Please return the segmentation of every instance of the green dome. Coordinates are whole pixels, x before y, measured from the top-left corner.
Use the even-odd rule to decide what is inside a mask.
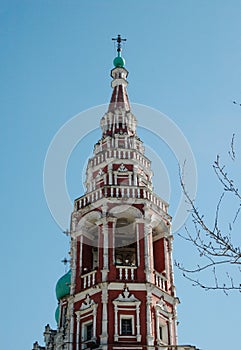
[[[117,67],[124,67],[125,63],[124,57],[123,59],[121,56],[117,56],[113,61],[114,66]]]
[[[59,304],[57,308],[56,309],[55,314],[55,318],[57,325],[59,321],[59,317],[60,309]]]
[[[70,294],[71,275],[71,270],[68,271],[68,272],[59,279],[56,285],[56,296],[58,300],[64,297],[65,296]]]

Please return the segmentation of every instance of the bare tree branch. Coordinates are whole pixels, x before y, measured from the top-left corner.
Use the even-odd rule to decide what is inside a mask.
[[[185,169],[185,164],[179,172],[181,188],[190,207],[190,211],[194,229],[191,230],[185,226],[185,233],[178,235],[183,239],[194,246],[203,264],[198,264],[192,268],[188,268],[176,261],[175,264],[182,272],[184,277],[191,281],[193,285],[198,286],[206,290],[222,290],[226,293],[231,290],[236,290],[241,292],[241,285],[239,281],[235,281],[232,274],[240,276],[241,254],[241,250],[239,245],[233,243],[233,229],[234,225],[237,221],[241,208],[241,195],[235,181],[231,178],[220,160],[220,155],[214,160],[213,168],[216,175],[223,188],[223,191],[215,208],[214,221],[212,228],[206,219],[195,204],[194,199],[190,197],[186,189],[184,173]],[[225,203],[226,199],[226,194],[230,194],[232,199],[238,207],[237,211],[234,208],[234,219],[229,221],[225,229],[221,223],[224,218],[220,219],[220,211]],[[210,285],[210,281],[207,283],[200,281],[200,274],[206,271],[211,271],[212,281],[212,285]],[[234,149],[234,133],[231,142],[231,148],[229,154],[232,161],[236,161],[236,155]],[[220,270],[216,270],[225,265],[228,270],[224,275],[223,272],[220,280]],[[219,282],[221,279],[226,282]],[[225,218],[226,221],[230,218]]]
[[[231,159],[234,161],[236,156],[234,148],[234,144],[235,134],[233,133],[231,141],[231,148],[229,152],[228,150],[228,153]]]

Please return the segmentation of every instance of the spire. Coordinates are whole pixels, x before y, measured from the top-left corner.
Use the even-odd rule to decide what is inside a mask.
[[[113,80],[111,84],[113,91],[108,110],[108,112],[113,112],[119,108],[125,111],[130,111],[130,106],[128,97],[126,87],[128,83],[126,79],[128,75],[128,71],[124,68],[125,64],[125,60],[121,55],[122,47],[121,42],[128,40],[121,38],[121,35],[118,35],[117,38],[112,38],[112,40],[116,41],[117,51],[117,57],[113,61],[114,67],[111,72],[111,76]]]
[[[120,35],[116,38],[111,38],[117,42],[117,57],[113,60],[114,67],[111,71],[111,76],[113,79],[111,83],[113,90],[108,109],[107,113],[103,116],[101,120],[102,136],[104,139],[106,136],[123,135],[127,135],[132,136],[136,135],[136,118],[131,112],[129,100],[126,88],[128,84],[126,79],[128,75],[128,71],[124,67],[125,62],[121,54],[122,49],[121,46],[122,41],[126,41],[126,39],[122,39]]]

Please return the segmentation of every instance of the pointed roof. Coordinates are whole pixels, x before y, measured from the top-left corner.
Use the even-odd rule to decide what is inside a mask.
[[[107,111],[101,120],[102,138],[108,137],[112,137],[115,135],[123,135],[136,136],[136,126],[137,122],[135,117],[132,113],[126,87],[127,87],[128,83],[127,79],[128,73],[127,69],[125,67],[125,61],[121,54],[121,42],[127,40],[121,38],[119,34],[117,39],[112,39],[117,41],[117,56],[113,61],[114,67],[111,71],[111,76],[113,79],[111,85],[113,89],[109,105]]]
[[[126,111],[130,111],[130,105],[127,92],[125,87],[129,84],[128,83],[126,79],[128,75],[128,71],[124,68],[125,64],[125,60],[124,59],[121,55],[122,47],[121,43],[127,40],[120,37],[122,36],[118,34],[117,38],[112,38],[112,40],[116,41],[117,45],[117,56],[113,61],[114,67],[115,67],[111,72],[111,76],[113,79],[111,86],[112,84],[113,91],[110,102],[108,110],[108,112],[112,112],[116,110],[118,108],[124,109]]]
[[[108,112],[113,112],[118,108],[124,109],[126,111],[130,111],[130,105],[126,87],[128,83],[125,79],[126,78],[118,78],[118,76],[124,76],[126,77],[128,73],[125,69],[121,68],[116,68],[111,72],[115,71],[113,75],[111,76],[115,79],[112,82],[113,91],[112,94],[108,110]]]

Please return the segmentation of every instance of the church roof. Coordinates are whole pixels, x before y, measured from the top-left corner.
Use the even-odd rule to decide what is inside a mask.
[[[68,272],[59,279],[56,285],[56,296],[58,300],[70,294],[71,275],[71,270],[68,271]]]

